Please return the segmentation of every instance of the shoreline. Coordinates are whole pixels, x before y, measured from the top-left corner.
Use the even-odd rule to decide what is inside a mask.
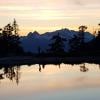
[[[40,64],[45,64],[43,65],[50,64],[59,64],[63,63],[68,64],[73,64],[88,63],[93,63],[100,64],[100,57],[90,57],[92,56],[88,57],[37,57],[23,56],[18,56],[14,57],[8,57],[0,58],[0,65],[25,65]]]

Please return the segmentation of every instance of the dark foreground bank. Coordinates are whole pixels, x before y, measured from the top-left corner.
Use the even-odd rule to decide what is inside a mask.
[[[85,63],[83,62],[88,63],[94,63],[99,64],[100,62],[100,57],[31,57],[27,56],[29,57],[24,56],[26,57],[22,56],[20,57],[10,57],[0,58],[0,65],[24,65],[28,64],[26,65],[37,64],[59,64],[63,63],[68,64],[74,64]]]

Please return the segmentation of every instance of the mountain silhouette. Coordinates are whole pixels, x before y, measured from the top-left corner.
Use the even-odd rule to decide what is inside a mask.
[[[70,47],[69,42],[69,40],[73,38],[73,36],[78,34],[78,31],[70,30],[65,28],[65,29],[58,30],[51,32],[47,32],[43,34],[39,34],[37,31],[31,32],[29,32],[27,36],[20,37],[21,45],[23,48],[25,52],[38,53],[38,48],[42,49],[41,50],[41,52],[47,52],[45,51],[49,48],[48,44],[49,45],[51,41],[51,39],[53,36],[58,34],[58,32],[60,36],[66,38],[67,42],[66,40],[64,44],[65,44],[65,51],[68,52]],[[85,32],[84,35],[84,42],[87,43],[91,41],[93,39],[94,39],[95,36],[88,32]]]

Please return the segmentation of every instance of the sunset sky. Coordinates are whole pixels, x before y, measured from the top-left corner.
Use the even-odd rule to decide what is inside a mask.
[[[52,31],[58,29],[64,28],[67,27],[71,29],[77,29],[78,26],[83,24],[88,26],[89,28],[93,29],[93,26],[95,29],[96,25],[100,22],[100,0],[0,0],[0,27],[2,27],[6,25],[7,23],[12,22],[14,18],[16,19],[20,27],[20,34],[22,35],[26,35],[28,32],[36,30],[40,32],[41,33],[43,33],[47,31]]]

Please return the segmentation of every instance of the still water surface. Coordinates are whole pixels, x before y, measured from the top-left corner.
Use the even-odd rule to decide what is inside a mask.
[[[0,67],[0,100],[100,100],[100,66],[95,64],[89,64],[85,63],[87,64],[73,65],[64,64],[58,65],[33,65],[29,66],[27,65],[10,67],[4,66],[6,67]]]

